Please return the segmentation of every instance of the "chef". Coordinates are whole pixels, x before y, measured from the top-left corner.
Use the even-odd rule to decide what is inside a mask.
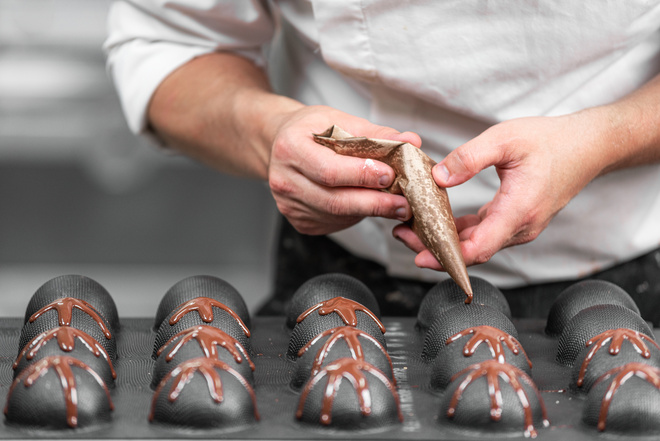
[[[634,297],[645,317],[660,323],[660,80],[660,1],[543,1],[509,0],[505,2],[353,0],[117,0],[110,9],[107,63],[131,130],[225,172],[267,181],[283,219],[279,238],[276,290],[261,312],[281,313],[293,291],[310,276],[330,272],[353,273],[375,292],[385,314],[413,313],[429,287],[448,276],[405,223],[412,215],[404,196],[383,192],[395,178],[392,168],[376,160],[342,156],[314,142],[312,136],[335,124],[354,135],[410,142],[438,162],[432,173],[437,184],[448,189],[463,254],[471,275],[483,278],[504,290],[515,314],[544,316],[560,289],[581,278],[592,277],[615,281]]]

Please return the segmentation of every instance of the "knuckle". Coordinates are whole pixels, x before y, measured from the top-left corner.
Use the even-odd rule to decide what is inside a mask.
[[[294,156],[293,148],[293,144],[290,140],[288,136],[282,135],[276,138],[272,146],[271,157],[279,159],[281,161],[287,161],[291,160]]]
[[[347,211],[346,206],[345,200],[338,194],[332,194],[327,200],[325,206],[328,213],[335,216],[341,216],[345,215]]]
[[[522,244],[530,242],[536,239],[540,234],[542,230],[537,228],[537,229],[526,230],[518,235],[517,236],[517,244]]]
[[[542,217],[539,213],[531,212],[526,215],[523,219],[522,226],[521,230],[516,235],[519,244],[526,243],[531,241],[535,239],[540,235],[544,228],[543,227]]]
[[[464,148],[460,148],[454,151],[456,155],[455,158],[462,167],[468,171],[473,172],[477,172],[476,161],[474,153],[471,149]]]
[[[394,217],[395,206],[393,201],[391,199],[384,197],[378,197],[374,202],[371,208],[370,216]]]
[[[338,185],[339,179],[338,170],[336,167],[332,167],[327,161],[324,161],[320,164],[318,172],[320,183],[325,186],[330,187],[334,187]]]
[[[489,252],[484,252],[479,254],[475,257],[474,262],[476,264],[483,264],[488,262],[491,258],[493,254]]]
[[[294,187],[292,183],[288,180],[280,177],[276,175],[269,175],[269,184],[271,191],[274,195],[285,196],[290,195],[294,193]]]

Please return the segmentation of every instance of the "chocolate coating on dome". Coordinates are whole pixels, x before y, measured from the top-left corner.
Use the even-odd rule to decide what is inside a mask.
[[[117,332],[120,326],[117,308],[113,299],[106,289],[96,281],[88,277],[77,275],[63,275],[52,279],[43,284],[35,293],[31,298],[26,308],[26,312],[24,322],[27,322],[34,313],[58,299],[69,297],[82,300],[92,306],[95,311],[102,316],[113,333]]]
[[[371,291],[364,283],[353,277],[345,274],[335,273],[331,273],[313,277],[299,287],[290,300],[287,310],[287,319],[286,323],[289,328],[294,328],[300,315],[313,306],[337,297],[341,297],[352,300],[363,305],[373,313],[376,317],[380,317],[380,310],[375,297]]]
[[[165,319],[171,315],[172,311],[184,304],[196,298],[203,297],[213,299],[225,305],[239,316],[244,324],[249,328],[250,326],[250,318],[248,309],[240,293],[230,284],[224,280],[213,276],[201,275],[197,275],[183,279],[172,286],[163,297],[159,303],[154,323],[154,330],[157,330]]]
[[[556,360],[563,365],[572,366],[576,361],[577,355],[585,346],[587,342],[602,333],[613,329],[624,328],[639,332],[652,337],[652,331],[642,317],[625,307],[618,305],[605,304],[592,306],[581,311],[572,318],[563,330],[558,342]]]

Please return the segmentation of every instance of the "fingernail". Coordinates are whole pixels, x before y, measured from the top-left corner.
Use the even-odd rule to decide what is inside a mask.
[[[436,166],[436,172],[438,176],[443,182],[447,182],[449,179],[449,171],[445,165],[444,164],[440,164]]]
[[[407,212],[406,208],[402,207],[401,207],[397,209],[396,208],[395,214],[398,219],[405,220],[406,218]]]
[[[386,174],[379,177],[379,185],[381,185],[383,187],[388,187],[390,184],[391,186],[391,180],[389,175]]]

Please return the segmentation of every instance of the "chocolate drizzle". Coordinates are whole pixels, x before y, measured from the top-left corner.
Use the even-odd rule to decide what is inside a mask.
[[[335,397],[344,378],[350,381],[356,392],[362,415],[367,416],[371,414],[371,394],[365,372],[369,372],[383,382],[390,391],[395,399],[399,420],[404,421],[400,408],[398,395],[394,386],[381,371],[367,362],[350,358],[341,358],[324,368],[308,382],[302,392],[296,415],[298,419],[302,418],[307,397],[315,385],[324,377],[328,377],[327,384],[325,388],[321,410],[320,421],[323,425],[331,424],[332,407]]]
[[[503,346],[508,347],[514,355],[518,355],[521,351],[524,355],[530,368],[532,367],[531,361],[517,339],[509,334],[495,327],[484,325],[471,327],[453,335],[446,342],[446,346],[461,338],[468,335],[473,335],[465,345],[463,351],[464,356],[468,357],[473,355],[480,344],[484,342],[489,346],[492,355],[499,363],[505,363],[505,354]]]
[[[380,329],[382,333],[386,332],[385,328],[379,319],[367,308],[361,304],[353,300],[338,296],[318,303],[309,308],[300,315],[297,319],[297,323],[301,322],[308,316],[318,309],[318,315],[327,315],[333,313],[337,313],[344,323],[349,326],[357,327],[357,318],[356,311],[363,312],[373,319]]]
[[[67,356],[49,356],[33,364],[26,367],[19,375],[13,383],[9,391],[9,397],[17,385],[23,381],[24,387],[30,387],[40,378],[44,376],[48,370],[52,368],[58,376],[63,390],[65,400],[66,412],[66,420],[68,425],[73,428],[77,427],[78,421],[78,395],[76,387],[76,379],[71,367],[77,367],[86,371],[93,377],[106,393],[111,411],[114,407],[111,400],[109,391],[104,382],[96,372],[83,362],[75,358]],[[8,411],[8,407],[5,407],[5,415]]]
[[[117,378],[112,361],[106,351],[98,342],[98,341],[85,332],[69,326],[62,326],[43,332],[30,341],[22,350],[13,364],[13,369],[17,368],[23,355],[27,360],[31,360],[46,343],[55,337],[62,351],[71,352],[75,347],[76,339],[82,341],[87,348],[98,358],[102,355],[109,365],[113,379]]]
[[[230,352],[233,356],[237,363],[241,363],[244,357],[254,372],[255,366],[242,345],[234,338],[222,330],[211,326],[201,325],[192,327],[178,333],[172,337],[156,352],[160,356],[167,346],[178,338],[181,338],[166,356],[166,361],[171,361],[179,350],[187,343],[192,340],[196,340],[207,358],[218,359],[217,347],[219,346]]]
[[[598,423],[597,427],[599,431],[605,431],[607,418],[610,405],[618,389],[628,380],[634,376],[638,377],[655,387],[656,389],[660,389],[660,369],[656,368],[644,363],[629,363],[610,370],[598,379],[596,383],[603,381],[613,376],[615,377],[610,384],[602,400]]]
[[[393,368],[391,358],[383,346],[373,337],[369,334],[354,327],[348,326],[344,326],[327,330],[319,334],[299,350],[298,355],[300,357],[314,344],[320,339],[326,336],[330,335],[330,337],[317,352],[310,375],[315,376],[321,369],[322,364],[327,355],[334,344],[341,339],[345,341],[351,353],[353,359],[360,361],[365,361],[362,345],[358,339],[361,337],[373,342],[386,356],[391,368]]]
[[[509,383],[516,393],[523,408],[525,427],[525,436],[536,437],[538,433],[534,427],[532,409],[527,394],[523,388],[521,380],[533,387],[537,395],[542,410],[543,424],[548,425],[545,407],[538,391],[529,377],[522,371],[516,367],[507,363],[501,363],[496,360],[489,360],[472,365],[453,376],[452,381],[466,373],[468,374],[452,395],[447,414],[448,418],[453,418],[459,401],[464,391],[476,380],[482,377],[486,377],[490,399],[490,416],[492,421],[499,421],[502,416],[502,396],[500,387],[499,378]]]
[[[60,326],[70,326],[71,324],[73,309],[75,308],[84,312],[94,319],[101,329],[107,339],[111,339],[112,335],[104,321],[91,304],[83,300],[70,297],[65,297],[63,298],[57,299],[35,312],[29,319],[30,324],[33,322],[39,317],[46,312],[52,310],[56,310],[58,314],[58,321]]]
[[[174,402],[178,397],[187,384],[191,381],[195,373],[199,373],[205,378],[211,398],[217,403],[221,403],[224,399],[222,381],[217,369],[225,371],[234,376],[249,393],[253,403],[254,413],[255,419],[260,419],[259,414],[257,410],[255,393],[251,385],[246,381],[244,377],[223,361],[215,359],[203,357],[199,357],[184,362],[180,364],[165,377],[161,381],[153,397],[149,420],[153,421],[155,413],[155,406],[158,398],[166,383],[172,378],[175,378],[167,397],[170,402]]]
[[[212,323],[214,316],[213,311],[213,307],[219,308],[227,312],[231,317],[235,319],[240,326],[247,337],[250,337],[250,331],[239,316],[230,308],[224,304],[214,299],[206,297],[198,297],[179,306],[172,316],[169,320],[169,325],[174,325],[185,315],[193,311],[197,311],[201,319],[206,323]]]
[[[649,359],[651,354],[645,341],[652,343],[660,351],[660,347],[651,338],[640,332],[625,328],[619,328],[606,331],[592,338],[586,343],[586,347],[593,346],[583,360],[576,384],[580,388],[583,384],[587,369],[589,364],[597,352],[610,341],[609,353],[614,356],[620,352],[623,342],[626,340],[630,342],[638,353],[644,358]]]

